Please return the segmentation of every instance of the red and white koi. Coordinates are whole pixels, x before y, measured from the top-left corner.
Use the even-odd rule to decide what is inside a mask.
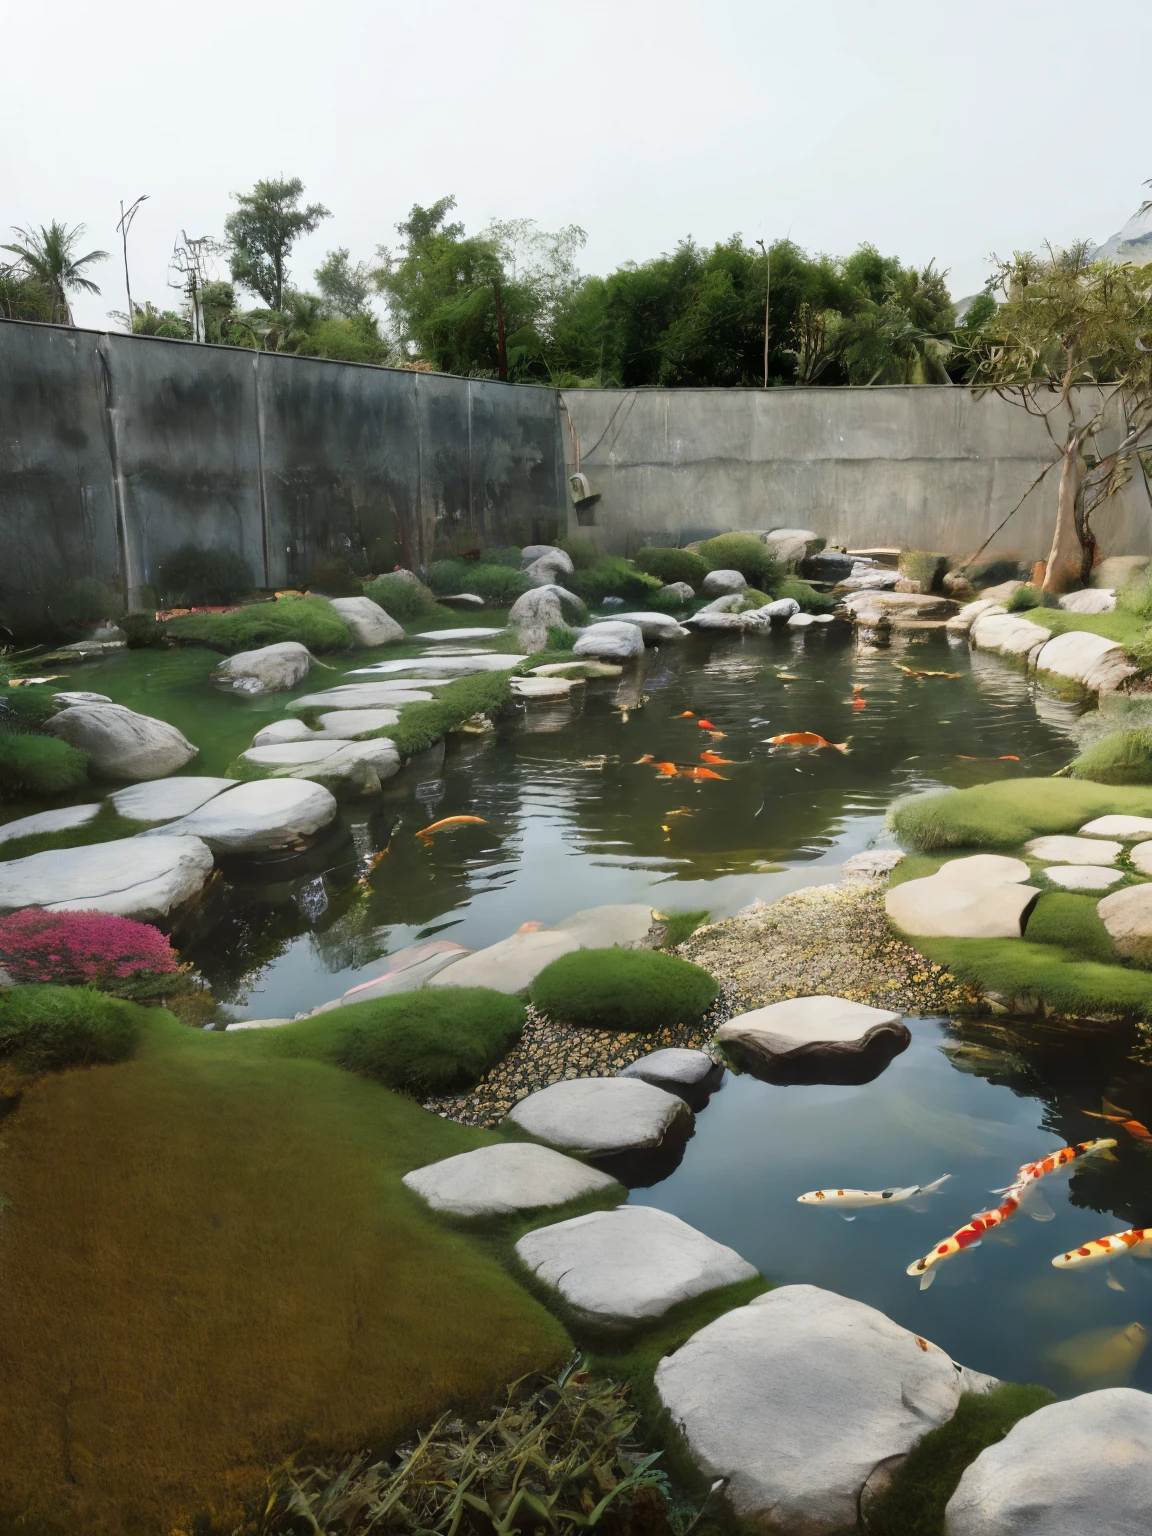
[[[1035,1185],[1040,1179],[1053,1172],[1062,1169],[1078,1159],[1114,1148],[1118,1144],[1114,1138],[1102,1138],[1091,1141],[1065,1146],[1058,1151],[1036,1161],[1022,1165],[1012,1185],[1003,1191],[994,1191],[1000,1193],[1025,1192]]]
[[[951,1175],[945,1175],[926,1186],[891,1187],[883,1190],[869,1191],[854,1189],[822,1189],[805,1193],[798,1197],[798,1203],[813,1205],[823,1205],[840,1211],[861,1209],[888,1204],[898,1204],[920,1196],[938,1192]]]
[[[1060,1270],[1092,1268],[1129,1253],[1137,1257],[1152,1258],[1152,1227],[1129,1230],[1095,1239],[1081,1247],[1057,1256],[1051,1260],[1052,1265]]]

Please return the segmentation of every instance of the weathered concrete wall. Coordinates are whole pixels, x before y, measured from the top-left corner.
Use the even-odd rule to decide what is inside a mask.
[[[992,395],[978,400],[964,387],[843,389],[564,391],[565,447],[570,470],[579,466],[602,497],[593,510],[594,526],[578,529],[613,553],[633,553],[646,543],[681,544],[729,530],[803,526],[849,548],[894,545],[970,556],[1009,513],[1054,455],[1045,423],[1018,406]],[[1031,560],[1048,555],[1055,513],[1057,469],[1052,469],[989,546],[989,556],[1010,554]],[[1152,509],[1140,475],[1093,520],[1104,553],[1152,552]],[[1100,441],[1105,451],[1114,433],[1105,430]],[[577,532],[577,515],[571,513],[570,532]]]
[[[114,334],[0,322],[0,503],[6,557],[0,567],[0,617],[18,631],[41,622],[53,594],[80,576],[95,576],[134,601],[165,555],[186,542],[234,549],[246,558],[261,586],[296,584],[324,559],[360,557],[377,539],[393,540],[404,563],[426,562],[437,548],[547,541],[555,536],[566,498],[563,452],[554,390]]]

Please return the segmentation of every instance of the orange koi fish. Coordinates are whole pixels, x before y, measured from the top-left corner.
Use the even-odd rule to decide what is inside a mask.
[[[735,760],[729,760],[710,750],[701,751],[700,755],[703,762],[716,765],[726,765],[730,764]]]
[[[634,761],[633,765],[638,765],[651,763],[655,761],[653,754],[647,753]]]
[[[712,731],[716,729],[712,722],[703,718],[698,718],[697,723],[700,728]]]
[[[961,677],[961,673],[915,669],[900,663],[894,663],[896,667],[907,675],[918,679],[928,677],[941,677],[949,679],[957,679]]]
[[[1051,1261],[1052,1265],[1060,1270],[1089,1268],[1110,1262],[1114,1258],[1130,1253],[1137,1257],[1152,1258],[1152,1227],[1129,1230],[1096,1239],[1083,1246],[1055,1257]]]
[[[656,762],[655,766],[660,774],[669,777],[675,777],[680,771],[674,762]]]
[[[848,743],[833,743],[818,734],[810,732],[794,732],[776,736],[767,739],[768,743],[774,745],[786,745],[813,748],[832,748],[846,755],[849,750]]]
[[[850,686],[854,695],[863,692],[866,685],[859,683],[855,683]]]
[[[725,780],[726,776],[720,775],[710,768],[692,767],[681,771],[683,776],[689,777],[695,780]]]
[[[920,1290],[926,1290],[935,1280],[935,1266],[972,1247],[978,1246],[985,1232],[1011,1218],[1018,1210],[1020,1202],[1018,1194],[1013,1191],[1007,1194],[1002,1204],[995,1208],[975,1215],[966,1226],[959,1229],[924,1256],[909,1266],[906,1271],[909,1276],[920,1276]]]
[[[427,827],[417,830],[416,836],[424,840],[431,838],[435,833],[467,824],[487,824],[486,820],[476,816],[463,815],[449,817],[436,822]]]
[[[678,716],[675,718],[694,718],[696,713],[690,710],[685,710]]]
[[[1020,758],[1016,755],[1003,755],[997,760],[1004,761],[1020,761]]]
[[[1083,1111],[1087,1116],[1104,1120],[1121,1126],[1133,1140],[1141,1142],[1152,1142],[1152,1133],[1139,1121],[1106,1100],[1102,1100],[1103,1112]]]
[[[866,701],[863,697],[857,696],[851,701],[853,709],[861,710],[866,708]]]
[[[1075,1160],[1114,1148],[1117,1144],[1113,1138],[1103,1138],[1092,1141],[1066,1146],[1058,1151],[1034,1162],[1022,1165],[1012,1186],[1005,1193],[1027,1190],[1047,1174],[1067,1166]]]

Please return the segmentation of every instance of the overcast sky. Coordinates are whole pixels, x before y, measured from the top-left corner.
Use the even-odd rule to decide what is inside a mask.
[[[569,5],[513,0],[397,4],[392,0],[204,0],[185,8],[131,0],[59,0],[48,12],[30,5],[6,7],[0,66],[4,167],[0,180],[0,229],[57,219],[87,225],[86,244],[115,252],[95,273],[104,293],[76,301],[77,323],[101,327],[125,302],[116,231],[119,200],[148,194],[129,243],[134,297],[174,305],[167,263],[178,233],[220,235],[232,193],[262,177],[297,174],[334,215],[293,253],[293,280],[304,287],[327,249],[347,245],[355,258],[370,257],[412,205],[453,193],[470,231],[494,218],[533,217],[546,229],[577,222],[589,234],[581,266],[597,273],[671,249],[679,238],[791,237],[809,250],[844,254],[865,240],[918,266],[935,257],[958,297],[981,287],[989,252],[1112,234],[1137,208],[1152,170],[1147,71],[1152,54],[1152,3],[1120,0],[1097,12],[1071,0],[808,0],[580,0]]]

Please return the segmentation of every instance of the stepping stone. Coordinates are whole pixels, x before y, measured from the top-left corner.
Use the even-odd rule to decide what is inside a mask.
[[[511,995],[525,990],[541,970],[561,955],[582,947],[579,934],[545,929],[519,933],[473,953],[458,961],[445,972],[432,977],[428,984],[434,987],[485,987]]]
[[[592,620],[592,628],[609,623],[629,623],[640,629],[646,644],[667,640],[686,638],[689,633],[676,619],[662,613],[645,611],[614,614],[610,620],[598,618]]]
[[[1096,837],[1088,838],[1056,835],[1036,838],[1025,844],[1025,851],[1034,859],[1051,861],[1064,864],[1083,864],[1097,866],[1113,864],[1123,850],[1121,843]]]
[[[610,1175],[547,1147],[529,1143],[507,1143],[482,1147],[406,1173],[402,1182],[435,1209],[465,1216],[490,1216],[559,1205],[588,1194],[611,1188],[616,1182]]]
[[[99,803],[53,809],[17,819],[0,826],[0,844],[20,838],[69,830],[85,825],[93,820],[101,808]]]
[[[987,610],[972,623],[970,632],[973,643],[980,649],[994,651],[1000,654],[1028,659],[1034,658],[1050,642],[1051,632],[1040,623],[1013,613]]]
[[[620,677],[624,669],[618,665],[589,659],[585,660],[544,664],[531,669],[531,675],[541,677],[563,676],[571,671],[578,671],[585,676],[598,677]]]
[[[956,1409],[963,1385],[961,1372],[945,1352],[865,1304],[810,1285],[787,1284],[717,1318],[658,1364],[654,1384],[698,1469],[709,1478],[725,1478],[724,1498],[736,1516],[761,1520],[773,1529],[814,1533],[857,1528],[860,1493],[877,1465],[908,1453],[927,1431],[950,1420]]]
[[[911,1035],[899,1014],[833,996],[819,995],[786,1000],[736,1016],[718,1028],[715,1039],[747,1062],[773,1069],[787,1065],[828,1066],[850,1063],[876,1047],[895,1053],[910,1044]]]
[[[303,721],[296,719],[284,719],[263,727],[254,737],[251,746],[256,747],[319,739],[322,733],[311,730]]]
[[[201,776],[188,776],[130,786],[110,795],[109,800],[118,815],[128,820],[144,822],[164,822],[188,815],[216,796],[235,787],[235,781],[225,778]]]
[[[1108,889],[1124,877],[1121,871],[1100,866],[1082,864],[1050,867],[1042,870],[1042,874],[1053,883],[1069,890],[1101,891]]]
[[[51,910],[92,910],[149,921],[160,918],[201,891],[213,868],[213,855],[205,843],[196,837],[163,835],[152,838],[135,837],[69,849],[46,851],[0,865],[0,912],[35,906]]]
[[[584,1323],[620,1328],[661,1316],[673,1306],[712,1290],[756,1277],[758,1271],[733,1250],[717,1242],[671,1214],[649,1206],[627,1205],[535,1229],[516,1242],[516,1256],[540,1281],[556,1290]]]
[[[1152,875],[1152,840],[1136,844],[1131,848],[1129,856],[1134,867],[1141,873],[1147,875]]]
[[[722,1077],[725,1068],[705,1052],[686,1048],[665,1048],[650,1053],[634,1061],[622,1069],[618,1075],[623,1078],[635,1078],[652,1084],[681,1097],[694,1109],[701,1108]]]
[[[783,621],[789,619],[801,611],[799,603],[795,599],[785,598],[776,600],[766,605],[759,611],[770,619]]]
[[[215,680],[228,683],[234,691],[255,696],[294,688],[307,676],[313,660],[308,648],[299,642],[285,641],[233,655],[220,662],[211,674]]]
[[[435,940],[406,947],[385,959],[386,969],[378,976],[349,988],[338,1001],[346,1005],[418,989],[439,972],[471,953],[469,949],[449,941]]]
[[[574,654],[616,661],[625,661],[641,654],[644,649],[644,635],[635,624],[609,620],[594,624],[583,631],[572,647]]]
[[[487,654],[468,657],[443,656],[435,658],[423,657],[379,663],[369,667],[354,669],[349,675],[395,676],[404,671],[420,671],[433,678],[453,678],[487,672],[510,670],[527,659],[526,655]]]
[[[257,853],[299,846],[336,817],[338,806],[330,792],[316,783],[271,779],[233,785],[184,818],[161,829],[166,836],[184,835],[199,837],[216,853]],[[142,838],[156,837],[157,832],[144,832]]]
[[[583,682],[583,678],[543,677],[513,677],[511,684],[513,696],[530,700],[536,699],[553,700],[567,698],[574,687],[580,686]]]
[[[360,648],[369,648],[398,642],[407,639],[404,628],[380,606],[366,596],[329,599],[332,607],[349,628],[354,646]]]
[[[605,905],[581,910],[553,925],[550,931],[578,935],[580,948],[604,948],[618,946],[634,947],[644,942],[657,919],[652,908],[645,903]]]
[[[787,627],[794,629],[801,629],[809,627],[816,623],[815,615],[799,612],[792,615],[787,621]]]
[[[1138,669],[1128,659],[1122,646],[1113,640],[1083,630],[1070,630],[1049,640],[1035,660],[1036,668],[1076,682],[1089,691],[1113,690],[1127,677],[1135,674]]]
[[[442,685],[442,680],[431,682],[421,679],[418,686],[416,681],[408,683],[340,685],[329,690],[300,697],[290,702],[287,707],[291,712],[306,709],[334,710],[341,709],[361,709],[399,706],[405,703],[431,701],[434,695],[423,688]]]
[[[459,640],[486,639],[504,633],[503,629],[490,627],[454,628],[420,632],[415,638],[423,640],[451,642]]]
[[[489,648],[484,648],[457,646],[451,646],[444,644],[422,652],[421,659],[449,656],[470,657],[492,655],[497,654]]]
[[[528,1095],[511,1110],[506,1118],[536,1139],[562,1149],[594,1156],[608,1156],[625,1152],[659,1147],[673,1126],[686,1130],[692,1125],[693,1115],[681,1098],[645,1082],[621,1077],[565,1079]]]
[[[1141,884],[1123,888],[1103,898],[1097,905],[1097,913],[1121,955],[1132,960],[1141,967],[1152,968],[1152,884]]]
[[[330,711],[319,716],[319,724],[325,735],[345,739],[352,739],[397,724],[400,717],[399,710],[379,708],[363,710],[343,709]]]
[[[74,704],[91,703],[113,703],[109,697],[95,692],[77,691],[66,691],[53,694],[53,701],[62,707],[66,707]]]
[[[1117,814],[1097,818],[1084,825],[1080,830],[1080,835],[1128,840],[1146,838],[1152,838],[1152,818]]]
[[[315,740],[251,748],[240,756],[238,762],[260,771],[261,779],[286,778],[311,779],[352,794],[370,794],[379,790],[381,782],[397,774],[400,766],[399,752],[391,738],[382,738],[365,741]]]
[[[976,885],[992,885],[1004,882],[1013,883],[1026,881],[1030,874],[1029,866],[1022,860],[1002,855],[982,854],[947,861],[932,878],[942,878],[953,884],[969,886]]]
[[[472,607],[481,608],[485,605],[483,598],[477,594],[465,593],[459,593],[439,596],[436,601],[441,604],[463,607]]]
[[[165,777],[183,767],[199,751],[174,726],[116,704],[86,703],[69,706],[44,723],[42,730],[89,754],[89,770],[98,777],[139,781]]]
[[[998,855],[977,855],[948,861],[936,874],[888,888],[885,899],[886,913],[894,925],[910,936],[991,937],[1020,937],[1025,919],[1039,893],[1038,888],[1019,883],[1028,878],[1028,866],[1021,860]]]
[[[1017,1422],[1004,1438],[985,1448],[964,1471],[945,1511],[948,1536],[1087,1536],[1144,1536],[1149,1526],[1149,1509],[1152,1504],[1152,1394],[1129,1388],[1114,1388],[1087,1393],[1045,1406]]]

